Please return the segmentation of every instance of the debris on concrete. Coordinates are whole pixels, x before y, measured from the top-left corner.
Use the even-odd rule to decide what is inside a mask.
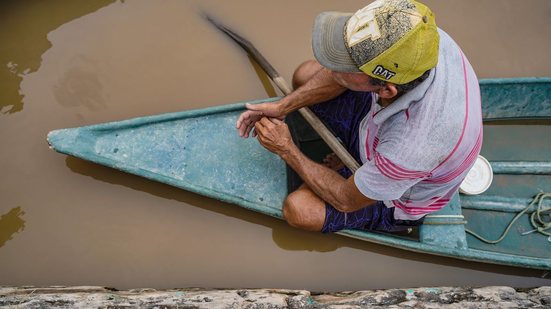
[[[66,287],[62,286],[42,287],[23,286],[25,287],[0,287],[0,308],[144,308],[277,308],[482,308],[551,308],[551,286],[528,289],[519,289],[503,286],[495,286],[474,288],[466,287],[444,287],[376,290],[324,293],[301,290],[267,289],[203,289],[195,288],[162,290],[148,289],[118,290],[110,288],[87,286]]]

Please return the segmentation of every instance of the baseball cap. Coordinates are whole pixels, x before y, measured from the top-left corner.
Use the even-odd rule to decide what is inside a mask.
[[[436,66],[438,59],[438,51],[439,37],[434,15],[428,7],[414,0],[377,0],[354,13],[330,12],[324,12],[317,16],[313,27],[312,43],[314,55],[320,64],[331,70],[341,72],[363,72],[372,77],[397,84],[405,84],[419,77],[426,71]]]

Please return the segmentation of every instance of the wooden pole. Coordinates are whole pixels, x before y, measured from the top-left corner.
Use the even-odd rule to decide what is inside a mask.
[[[292,89],[260,52],[256,49],[252,43],[234,32],[225,26],[212,19],[210,16],[206,16],[206,19],[231,38],[247,52],[261,67],[282,92],[286,95],[291,93]],[[303,117],[328,145],[331,149],[352,172],[354,172],[360,167],[359,163],[355,160],[339,141],[320,120],[307,106],[298,110]]]

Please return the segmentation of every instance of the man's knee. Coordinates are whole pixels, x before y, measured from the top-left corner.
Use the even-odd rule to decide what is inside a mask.
[[[313,60],[308,60],[299,65],[294,72],[292,82],[293,89],[296,89],[308,81],[313,75],[319,71],[322,67],[317,61]]]
[[[299,190],[289,195],[285,200],[283,206],[283,217],[291,226],[309,231],[320,231],[322,230],[325,218],[325,208],[321,209],[318,207],[310,207],[302,196],[302,192]]]

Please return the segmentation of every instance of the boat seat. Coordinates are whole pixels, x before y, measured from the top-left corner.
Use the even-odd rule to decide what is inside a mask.
[[[420,226],[419,231],[419,237],[421,242],[426,244],[458,249],[467,249],[467,245],[465,229],[465,225],[466,223],[462,214],[459,193],[456,193],[447,205],[439,211],[426,216],[423,225]]]

